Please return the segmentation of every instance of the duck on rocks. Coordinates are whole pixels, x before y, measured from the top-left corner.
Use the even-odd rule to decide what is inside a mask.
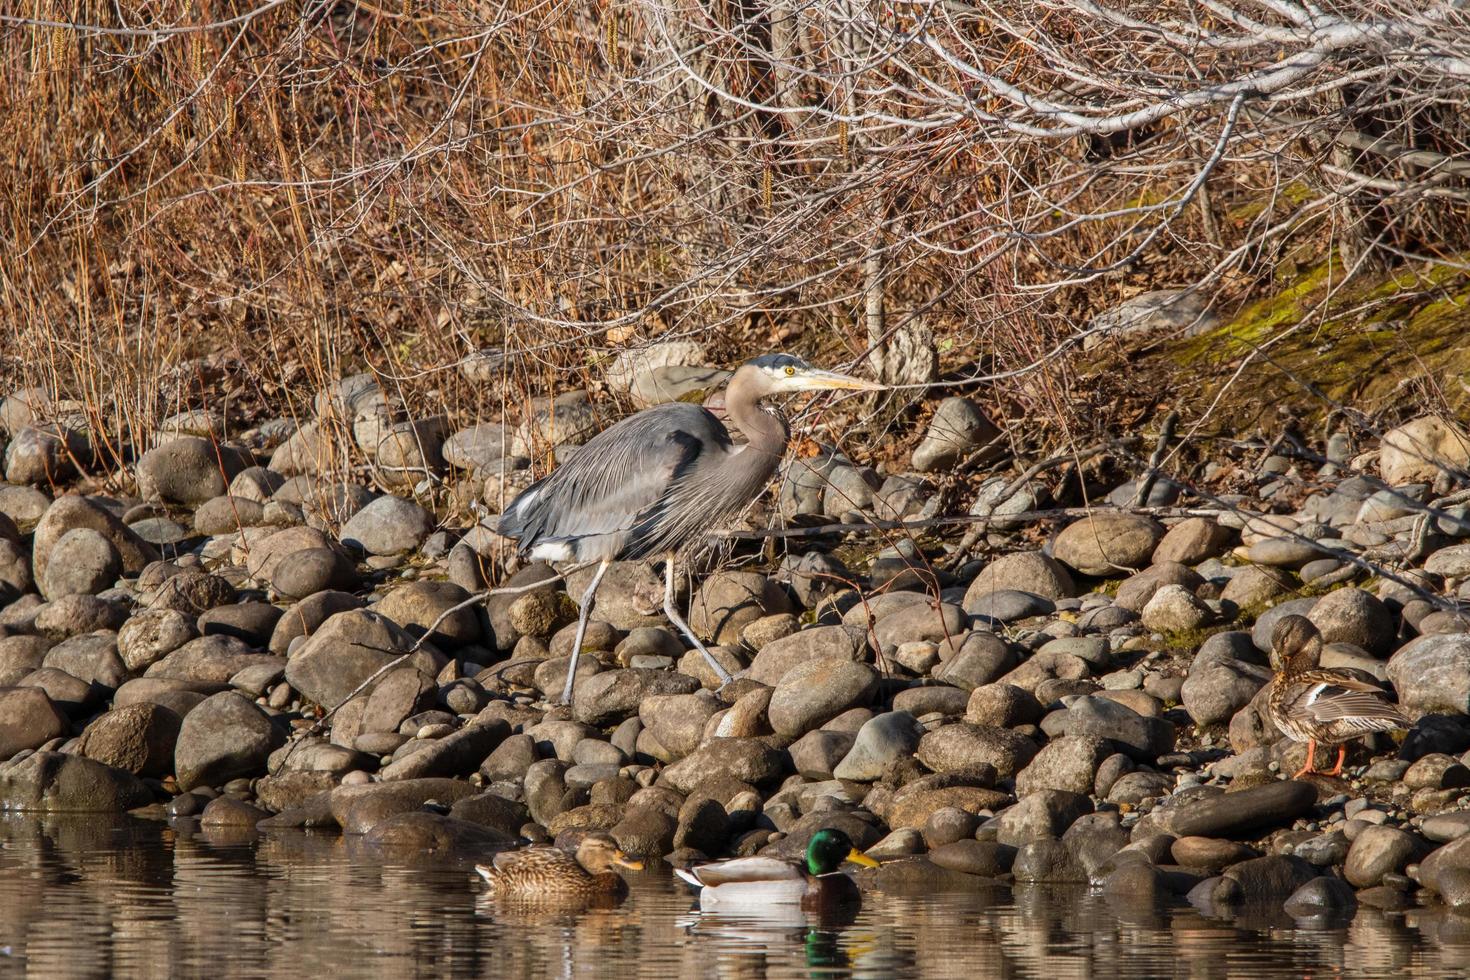
[[[840,871],[841,864],[849,862],[868,867],[878,867],[878,862],[856,849],[848,835],[841,830],[826,828],[811,835],[803,862],[793,862],[772,857],[757,856],[733,859],[676,871],[680,878],[700,890],[700,905],[703,911],[731,906],[798,905],[803,909],[811,911],[860,900],[859,892],[849,877]]]
[[[497,854],[490,865],[477,865],[476,870],[487,882],[491,894],[498,898],[516,900],[573,900],[606,897],[619,898],[627,893],[627,884],[614,869],[643,870],[642,862],[626,856],[609,836],[594,833],[581,840],[574,857],[558,847],[531,847]]]
[[[1315,751],[1317,744],[1338,745],[1337,765],[1324,775],[1336,776],[1341,773],[1348,741],[1368,733],[1412,727],[1412,722],[1383,689],[1340,672],[1317,668],[1323,642],[1317,627],[1302,615],[1284,616],[1273,629],[1271,659],[1276,673],[1269,698],[1269,714],[1279,729],[1294,741],[1309,743],[1306,764],[1292,778],[1315,772]]]

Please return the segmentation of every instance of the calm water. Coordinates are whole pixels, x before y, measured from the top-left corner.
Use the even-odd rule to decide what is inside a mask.
[[[808,922],[799,915],[767,919],[731,918],[694,912],[688,893],[665,872],[632,876],[632,896],[619,908],[570,914],[508,912],[486,903],[469,861],[412,864],[376,853],[351,839],[301,833],[220,835],[182,824],[0,815],[0,976],[73,977],[231,976],[308,978],[393,977],[649,977],[683,980],[698,977],[833,977],[1040,978],[1050,980],[1089,977],[1459,977],[1470,971],[1470,920],[1422,910],[1392,916],[1365,910],[1338,927],[1303,930],[1284,918],[1234,922],[1203,917],[1187,906],[1129,909],[1078,888],[1027,887],[917,896],[871,896],[850,921]]]

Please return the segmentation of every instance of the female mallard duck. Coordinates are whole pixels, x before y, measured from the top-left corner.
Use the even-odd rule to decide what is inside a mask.
[[[475,870],[487,881],[491,893],[498,898],[525,899],[574,899],[610,896],[619,897],[627,892],[626,882],[612,869],[616,867],[641,871],[643,864],[623,854],[610,837],[594,833],[582,839],[574,858],[558,847],[533,847],[496,854],[491,866],[477,865]]]
[[[807,848],[804,863],[759,856],[733,859],[687,869],[675,869],[680,878],[700,889],[700,907],[707,910],[725,905],[799,904],[803,909],[812,910],[828,905],[857,900],[859,896],[855,884],[838,869],[844,861],[875,868],[879,864],[856,849],[848,835],[840,830],[828,828],[813,833]]]
[[[1340,747],[1335,768],[1324,775],[1336,776],[1341,773],[1348,740],[1368,733],[1409,727],[1412,723],[1381,688],[1335,671],[1317,668],[1323,640],[1315,625],[1300,615],[1286,615],[1276,625],[1272,634],[1272,666],[1277,671],[1269,698],[1269,715],[1279,729],[1294,741],[1308,743],[1307,763],[1292,778],[1315,771],[1315,748],[1318,743]]]

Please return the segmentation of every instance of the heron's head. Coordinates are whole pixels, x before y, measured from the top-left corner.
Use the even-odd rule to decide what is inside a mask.
[[[763,396],[826,390],[851,390],[872,391],[881,390],[885,387],[878,383],[839,373],[815,368],[799,357],[783,353],[762,355],[748,362],[739,369],[737,375],[743,375]]]

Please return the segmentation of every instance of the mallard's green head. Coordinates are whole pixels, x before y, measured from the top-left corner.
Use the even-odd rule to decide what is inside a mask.
[[[877,862],[858,851],[847,834],[837,829],[827,828],[815,832],[809,842],[806,853],[807,870],[814,877],[836,872],[844,861],[850,861],[864,866],[877,867]]]

